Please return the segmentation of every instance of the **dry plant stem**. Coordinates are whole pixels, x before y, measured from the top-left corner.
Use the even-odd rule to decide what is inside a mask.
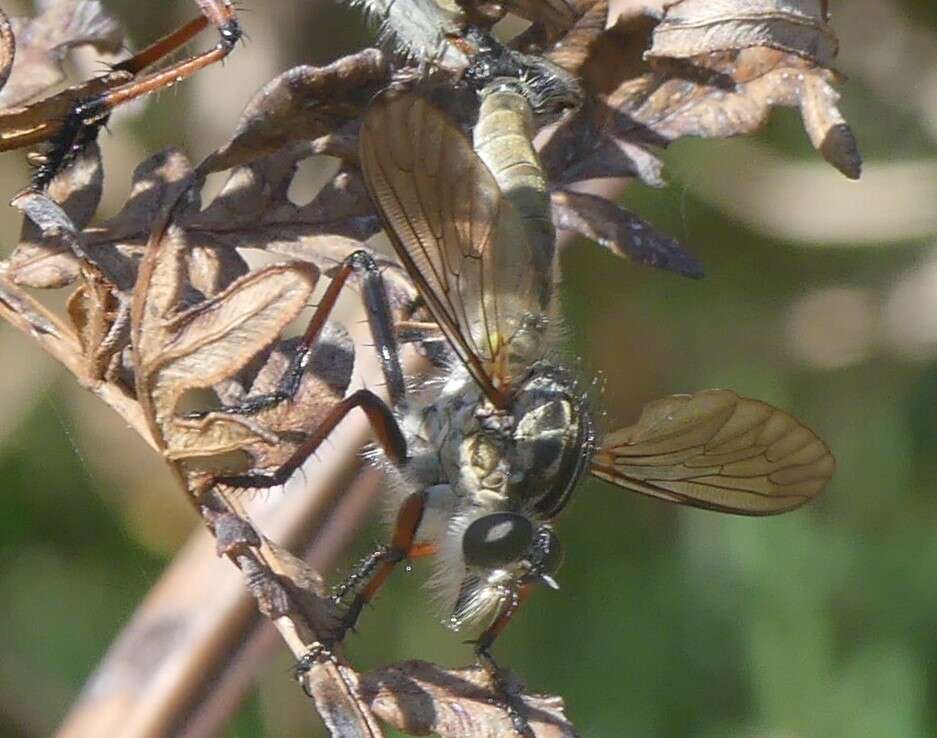
[[[279,633],[252,607],[254,614],[249,632],[241,641],[241,645],[219,654],[225,662],[209,685],[207,681],[200,693],[191,695],[192,699],[183,718],[169,734],[177,738],[202,738],[219,734],[255,683],[258,666],[267,663],[274,652],[281,648]],[[313,536],[302,536],[311,540],[302,557],[316,570],[330,569],[336,555],[358,528],[362,519],[371,511],[381,490],[382,475],[376,469],[366,469],[355,480],[342,496],[324,524]],[[333,489],[344,489],[341,480],[332,479]],[[297,490],[296,494],[310,493],[312,490]],[[239,579],[238,585],[243,591],[243,582]],[[233,636],[243,637],[240,632]]]
[[[297,660],[303,657],[321,641],[325,625],[317,623],[314,609],[303,608],[301,600],[308,591],[294,591],[289,584],[302,584],[324,599],[327,593],[318,575],[312,570],[304,571],[300,561],[291,558],[288,553],[264,541],[259,548],[245,547],[232,557],[248,579],[248,588],[255,597],[261,612],[269,618]],[[304,689],[313,696],[319,714],[335,738],[380,738],[383,734],[368,706],[359,696],[355,671],[341,665],[336,654],[327,653],[304,675]],[[330,552],[321,552],[325,557],[334,558],[342,546],[338,546]],[[333,490],[344,491],[344,485],[330,485]],[[347,534],[340,543],[347,542]]]
[[[246,632],[262,633],[264,629],[253,601],[244,588],[243,577],[216,556],[212,537],[205,531],[197,533],[138,610],[122,635],[117,639],[56,735],[72,738],[119,734],[126,737],[182,735],[203,736],[215,734],[229,719],[251,685],[258,666],[275,646],[277,639],[266,637],[260,649],[244,643]],[[313,545],[315,556],[325,564],[337,554],[338,548],[355,530],[344,521],[338,535],[327,536],[325,546]],[[348,492],[352,498],[371,499],[375,488],[374,479],[364,479]]]
[[[0,262],[0,317],[10,325],[38,343],[40,347],[72,373],[82,387],[92,392],[118,413],[125,422],[138,433],[151,448],[159,450],[150,432],[149,427],[136,401],[113,384],[93,377],[88,373],[86,364],[82,360],[82,352],[79,340],[74,331],[43,305],[6,278],[4,265]]]
[[[239,573],[218,557],[211,534],[201,530],[194,537],[155,586],[97,668],[57,732],[58,738],[92,738],[119,733],[124,738],[148,738],[158,736],[209,736],[217,733],[240,705],[265,658],[247,658],[249,633],[265,643],[256,650],[269,652],[283,639],[298,660],[310,644],[301,634],[310,632],[308,625],[283,617],[274,621],[281,638],[270,638]],[[366,476],[346,491],[348,468],[359,463],[358,450],[367,433],[367,424],[354,415],[344,425],[333,451],[323,451],[322,460],[329,471],[318,476],[303,490],[294,490],[255,521],[268,536],[294,549],[315,532],[306,554],[315,570],[327,570],[335,556],[353,536],[363,518],[374,508],[375,478]],[[326,722],[336,728],[335,736],[380,736],[380,731],[369,710],[348,687],[355,675],[326,660],[309,673],[309,691],[324,696],[316,707],[332,716]],[[65,343],[77,346],[77,339],[44,307],[6,281],[0,281],[0,315],[26,334],[37,338],[48,352],[63,363],[87,386]],[[137,431],[147,428],[132,399],[104,396],[115,392],[112,386],[97,382],[99,395],[125,417],[138,417]],[[329,525],[321,526],[337,497],[342,497]],[[558,239],[560,247],[569,243],[572,234],[562,233]],[[22,302],[11,305],[6,295],[14,295]],[[603,194],[611,196],[616,188],[605,186]],[[232,504],[241,508],[241,498],[234,498]],[[125,412],[111,399],[122,400]],[[284,689],[296,688],[284,679]],[[48,333],[48,326],[55,326],[57,334]]]
[[[216,557],[212,538],[204,532],[193,537],[166,574],[148,595],[128,625],[114,643],[55,734],[61,738],[83,738],[87,736],[120,735],[140,737],[164,735],[175,714],[185,703],[187,691],[195,691],[211,671],[211,663],[220,649],[230,645],[230,633],[240,633],[241,624],[249,623],[253,615],[253,608],[238,572]]]
[[[152,591],[96,670],[56,735],[74,738],[116,734],[130,738],[186,734],[204,736],[217,730],[238,706],[262,660],[242,658],[245,635],[258,627],[257,605],[244,588],[244,578],[219,558],[208,532],[201,532]],[[349,469],[360,465],[358,450],[367,437],[368,426],[362,417],[352,416],[339,428],[334,449],[325,449],[307,488],[284,495],[277,505],[263,507],[251,517],[264,534],[290,548],[301,548],[316,533],[308,551],[316,568],[327,568],[370,510],[377,481],[370,475],[348,489]],[[361,703],[334,661],[325,661],[310,673],[310,688],[323,697],[317,705],[329,724],[343,727],[342,735],[380,736],[380,730],[366,706]],[[298,660],[315,640],[314,626],[298,614],[300,609],[287,606],[273,624]],[[265,544],[258,550],[242,551],[235,563],[269,581],[274,574],[290,574],[278,553]],[[240,492],[214,502],[237,511],[250,504],[249,493]],[[363,374],[374,382],[377,375],[362,346]],[[217,695],[228,693],[227,680],[237,682],[231,700],[219,701]],[[353,325],[360,346],[366,340],[364,326]],[[337,503],[337,513],[323,529],[323,523]],[[166,634],[168,629],[175,637],[157,639],[150,634]],[[284,674],[284,688],[297,688]],[[193,724],[212,729],[192,733]]]
[[[263,659],[243,659],[245,635],[257,628],[259,618],[256,604],[244,586],[244,577],[216,555],[216,543],[208,531],[198,531],[147,597],[87,683],[56,735],[62,738],[82,738],[118,734],[125,738],[179,735],[210,735],[222,727],[238,706]],[[357,447],[365,437],[365,428],[355,428],[358,444],[350,438],[325,464],[330,473],[319,476],[304,490],[294,490],[289,497],[302,499],[302,505],[283,504],[261,516],[261,525],[290,537],[292,531],[322,524],[336,498],[347,493],[352,507],[357,506],[357,516],[339,515],[336,526],[327,525],[323,536],[312,543],[311,552],[317,565],[328,566],[354,533],[375,494],[376,480],[368,475],[347,490],[348,466],[358,466]],[[310,626],[292,613],[278,618],[274,624],[297,658],[305,652],[308,642],[298,635]],[[333,665],[331,674],[318,674],[319,679],[345,683]],[[284,689],[297,688],[284,673]],[[192,732],[193,723],[213,728]],[[221,701],[218,696],[233,692],[233,699]],[[239,683],[232,691],[226,684],[229,680]],[[348,506],[341,500],[339,510]]]

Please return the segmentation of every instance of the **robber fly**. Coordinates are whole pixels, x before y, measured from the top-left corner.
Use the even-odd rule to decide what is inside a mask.
[[[536,584],[554,586],[561,548],[552,524],[586,471],[621,487],[676,503],[727,513],[763,516],[794,509],[819,494],[833,473],[834,461],[826,445],[814,433],[783,411],[723,389],[670,397],[648,405],[635,425],[599,437],[588,401],[569,372],[550,359],[549,333],[553,322],[553,235],[543,175],[530,141],[531,109],[523,89],[512,83],[494,84],[484,89],[474,147],[449,118],[418,95],[380,97],[365,116],[359,143],[363,173],[395,250],[456,356],[444,378],[428,392],[414,393],[398,405],[397,416],[409,449],[400,473],[401,507],[392,545],[397,559],[430,554],[438,558],[434,580],[453,628],[474,620],[489,624],[475,646],[482,657]]]
[[[365,114],[360,135],[360,159],[365,180],[397,254],[435,322],[424,326],[427,338],[441,334],[452,352],[445,372],[420,386],[406,385],[401,369],[395,328],[377,266],[367,252],[355,252],[343,264],[313,318],[281,390],[254,402],[255,406],[289,398],[307,360],[306,354],[343,281],[358,271],[371,329],[384,371],[391,407],[369,390],[358,390],[339,402],[282,467],[219,478],[217,482],[239,488],[282,485],[351,410],[360,409],[368,416],[388,472],[395,519],[391,541],[366,558],[336,591],[335,602],[345,608],[333,637],[339,642],[400,561],[422,557],[437,559],[433,583],[452,629],[472,622],[486,625],[474,648],[499,685],[500,670],[490,655],[491,646],[538,583],[552,587],[563,555],[553,524],[586,472],[630,490],[680,504],[729,513],[764,516],[796,508],[818,495],[832,475],[835,463],[827,447],[814,433],[783,411],[723,389],[670,397],[647,405],[635,425],[599,437],[589,402],[571,373],[551,358],[551,333],[556,321],[553,283],[555,237],[546,182],[531,141],[533,118],[544,113],[530,102],[570,103],[563,95],[545,94],[515,76],[484,85],[473,144],[447,115],[419,95],[398,92],[381,95]],[[504,690],[516,726],[524,727]]]

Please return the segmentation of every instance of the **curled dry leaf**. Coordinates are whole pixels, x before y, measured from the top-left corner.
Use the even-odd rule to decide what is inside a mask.
[[[502,13],[511,13],[531,21],[533,27],[524,39],[517,39],[515,44],[527,52],[533,51],[531,42],[536,35],[537,46],[542,49],[562,38],[574,24],[581,11],[577,6],[581,4],[580,0],[507,0],[500,3]],[[484,3],[474,3],[479,6]],[[463,2],[463,6],[470,3]]]
[[[691,70],[684,69],[682,78],[675,73],[661,77],[659,72],[648,74],[636,85],[623,87],[612,104],[619,112],[627,111],[628,115],[615,121],[625,135],[630,127],[645,135],[643,128],[670,141],[684,136],[723,137],[754,132],[765,123],[772,107],[782,105],[800,108],[802,120],[811,142],[829,162],[849,178],[858,178],[861,172],[861,159],[853,134],[836,106],[839,96],[832,86],[835,74],[795,55],[763,47],[754,47],[738,51],[716,52],[695,60],[697,66]]]
[[[100,199],[102,173],[99,152],[95,143],[84,150],[74,164],[63,171],[52,183],[48,191],[49,199],[58,202],[76,229],[83,229],[80,236],[83,249],[93,263],[119,290],[130,292],[136,279],[136,267],[157,215],[192,185],[192,170],[186,158],[177,150],[165,150],[142,162],[134,172],[128,199],[118,216],[101,224],[87,227]],[[61,288],[73,283],[79,272],[79,265],[71,248],[53,233],[42,231],[29,221],[25,221],[21,241],[8,261],[11,275],[18,285],[39,288]]]
[[[633,261],[694,278],[703,277],[703,265],[673,238],[656,230],[652,225],[616,204],[596,195],[559,189],[552,192],[553,217],[555,226],[559,229],[575,231],[610,250],[615,255],[625,257]]]
[[[201,212],[189,212],[176,219],[186,229],[192,248],[201,247],[205,253],[236,253],[237,249],[259,249],[313,264],[329,277],[352,251],[364,248],[363,242],[381,230],[380,220],[372,206],[357,167],[357,132],[352,122],[381,85],[388,81],[388,69],[382,54],[370,48],[322,68],[300,67],[282,74],[257,93],[245,109],[232,139],[197,167],[201,175],[233,166],[218,196]],[[308,204],[299,205],[290,200],[289,191],[300,161],[319,154],[331,154],[344,160],[339,170]],[[397,263],[375,253],[375,260],[382,268],[391,306],[400,317],[407,317],[417,293]]]
[[[408,661],[374,670],[360,675],[358,689],[362,698],[379,718],[404,733],[417,736],[435,734],[445,738],[498,738],[515,733],[510,718],[492,690],[488,673],[480,667],[450,670],[422,661]],[[535,738],[572,738],[579,735],[565,716],[562,698],[550,696],[519,694],[523,715],[527,720]]]
[[[740,12],[736,1],[670,3],[663,16],[645,11],[623,14],[611,28],[584,27],[577,38],[564,39],[550,55],[580,76],[594,100],[557,130],[543,150],[544,164],[552,180],[561,184],[602,177],[639,177],[646,185],[661,186],[660,164],[647,145],[664,145],[682,136],[723,137],[751,133],[765,122],[772,106],[799,106],[809,139],[825,158],[851,179],[860,176],[861,160],[854,137],[836,106],[838,96],[832,86],[838,76],[827,67],[836,49],[835,38],[826,22],[825,3],[794,0],[760,0]]]
[[[75,337],[69,336],[63,336],[63,328],[33,301],[29,299],[13,285],[3,278],[5,269],[4,264],[0,262],[0,314],[4,313],[4,318],[20,328],[25,333],[34,337],[49,336],[57,340]]]
[[[553,41],[565,35],[573,25],[582,12],[581,6],[588,4],[577,0],[507,0],[501,3],[507,11],[527,19],[534,23],[543,25],[547,32],[547,39]]]
[[[838,42],[828,23],[828,9],[826,0],[747,0],[743,3],[733,0],[679,0],[667,6],[665,16],[655,30],[652,48],[647,52],[650,57],[688,58],[715,51],[738,50],[756,46],[773,48],[802,56],[823,67],[830,67],[838,49]]]
[[[341,738],[383,738],[384,733],[377,719],[360,695],[360,677],[356,671],[332,658],[326,657],[312,660],[302,680],[304,690],[313,697],[318,712],[331,736],[341,736]]]
[[[46,4],[47,8],[41,15],[31,19],[14,17],[9,19],[16,46],[11,70],[0,65],[0,77],[9,74],[6,85],[0,91],[0,107],[7,108],[26,102],[64,79],[63,62],[68,51],[77,46],[92,45],[102,52],[115,53],[120,50],[123,34],[120,24],[106,14],[98,0],[65,0],[60,2]],[[0,126],[7,126],[7,110],[0,114]],[[6,46],[10,41],[4,33],[0,38]],[[6,61],[6,55],[0,61]]]
[[[337,338],[320,346],[320,365],[333,375],[329,383],[307,370],[293,401],[273,404],[250,414],[210,410],[196,416],[183,414],[183,397],[232,378],[271,347],[285,328],[307,304],[320,274],[312,264],[293,263],[272,265],[241,276],[215,296],[187,306],[182,299],[186,280],[185,259],[189,246],[183,229],[170,223],[164,233],[156,232],[140,270],[132,311],[132,336],[137,395],[168,460],[177,464],[187,480],[204,468],[212,474],[250,469],[272,469],[281,465],[325,413],[344,393],[351,370],[349,341]],[[264,363],[247,397],[273,389],[289,364],[286,347]]]
[[[76,227],[64,210],[46,194],[34,191],[25,191],[11,203],[23,211],[45,239],[58,239],[66,250],[62,255],[63,261],[67,254],[77,265],[84,279],[68,301],[68,312],[77,333],[87,376],[97,380],[117,372],[116,356],[126,343],[129,325],[129,301],[88,257],[81,242],[81,237]]]
[[[577,74],[589,56],[592,44],[597,40],[606,27],[609,9],[608,0],[571,0],[574,11],[574,19],[557,43],[543,54],[546,58],[572,72]]]
[[[10,277],[15,284],[26,287],[53,289],[69,285],[78,277],[78,263],[70,246],[62,242],[61,234],[41,229],[32,219],[24,219],[20,241],[8,260]],[[47,192],[51,202],[60,204],[64,214],[76,231],[86,226],[93,216],[100,201],[103,183],[103,175],[99,149],[96,143],[92,143],[81,152],[72,165],[52,181]]]
[[[574,28],[547,56],[581,78],[584,86],[590,94],[584,106],[562,124],[541,150],[542,162],[551,182],[564,185],[580,181],[602,178],[637,178],[651,187],[665,186],[661,175],[662,163],[646,146],[649,139],[623,135],[609,124],[614,112],[607,106],[606,97],[625,81],[638,77],[648,69],[642,57],[649,41],[650,33],[658,19],[648,14],[631,14],[611,29],[606,30],[607,3],[596,1],[591,13],[583,16],[582,25]],[[652,139],[653,143],[665,143],[659,139]]]
[[[295,143],[274,154],[262,157],[232,171],[215,200],[203,211],[185,219],[185,225],[191,234],[193,245],[218,248],[256,248],[303,258],[324,268],[332,268],[362,241],[379,231],[379,221],[366,196],[360,174],[351,170],[340,171],[313,200],[304,205],[297,205],[288,199],[288,191],[299,161],[315,153],[312,143]]]
[[[28,191],[13,201],[31,217],[23,222],[23,239],[9,259],[9,272],[16,285],[38,288],[62,288],[80,280],[68,303],[68,314],[79,338],[86,375],[92,379],[116,379],[118,370],[129,364],[129,357],[121,364],[118,357],[128,344],[130,299],[143,246],[157,216],[191,186],[192,170],[181,153],[170,151],[155,155],[140,165],[135,173],[130,198],[119,215],[110,222],[78,231],[91,218],[100,196],[101,170],[97,146],[92,146],[54,180],[46,196]],[[217,277],[213,285],[207,277],[195,283],[194,291],[212,294],[205,287],[214,286],[216,290],[247,269],[236,253],[219,256],[228,266],[223,277]],[[212,262],[211,256],[195,250],[188,254],[189,271],[198,276],[206,271],[204,264]],[[242,269],[229,265],[233,260],[239,262]],[[188,301],[197,299],[190,293]],[[54,200],[62,201],[61,209]]]
[[[575,123],[558,130],[541,151],[542,162],[550,181],[557,187],[587,180],[610,178],[636,178],[647,186],[658,188],[666,185],[662,175],[663,164],[659,158],[643,145],[609,133],[598,128],[590,113],[591,105],[573,117]]]
[[[307,205],[297,206],[287,196],[298,162],[315,151],[315,141],[275,147],[272,154],[261,154],[243,145],[254,134],[264,137],[264,126],[270,124],[275,131],[281,123],[275,114],[257,116],[247,135],[225,150],[254,158],[250,163],[233,169],[220,194],[205,211],[200,211],[193,186],[197,180],[191,166],[181,153],[168,149],[143,162],[134,173],[130,195],[121,212],[109,221],[83,229],[79,239],[99,278],[93,285],[85,278],[69,302],[69,311],[97,377],[109,370],[102,365],[128,344],[125,330],[120,332],[118,341],[112,328],[123,320],[147,241],[163,213],[171,206],[175,226],[183,232],[185,269],[176,307],[182,309],[219,294],[248,271],[238,248],[259,248],[315,264],[328,273],[379,228],[356,170],[342,169]],[[70,285],[80,276],[80,262],[60,234],[25,223],[24,238],[9,261],[9,274],[18,285],[42,288],[58,288]],[[49,194],[59,201],[76,229],[88,223],[100,197],[101,171],[97,147],[89,147],[75,165],[66,169],[52,184]],[[402,310],[414,300],[413,287],[393,277],[400,270],[380,259],[393,272],[388,274],[395,309]],[[127,355],[123,365],[131,372],[133,360]],[[376,52],[359,56],[374,61]],[[254,100],[276,101],[276,96]]]
[[[67,311],[79,337],[83,357],[87,360],[86,371],[91,378],[115,380],[121,367],[119,363],[119,354],[126,346],[129,339],[129,302],[126,295],[120,293],[106,280],[89,277],[72,294],[68,300]]]
[[[607,0],[510,0],[498,3],[473,0],[461,0],[460,5],[469,9],[469,25],[489,28],[509,11],[532,22],[529,27],[510,40],[509,47],[528,54],[541,54],[561,66],[567,66],[563,60],[554,57],[558,47],[580,36],[584,29],[598,23],[603,28],[607,14]]]
[[[770,38],[742,32],[751,29],[745,14],[706,13],[707,22],[681,24],[673,19],[685,4],[670,6],[659,24],[650,16],[623,17],[602,36],[595,59],[627,56],[626,69],[639,70],[643,59],[637,59],[635,39],[650,31],[653,41],[649,67],[639,74],[623,78],[611,89],[607,72],[598,65],[584,67],[585,78],[595,75],[594,85],[605,90],[601,96],[607,108],[605,122],[619,137],[662,143],[685,136],[722,137],[750,133],[764,124],[772,106],[798,106],[811,141],[821,154],[848,177],[859,177],[861,161],[853,135],[836,107],[838,96],[832,86],[838,76],[825,65],[835,51],[835,43],[823,45],[818,40],[833,38],[822,14],[784,14],[793,4],[762,2],[750,21],[763,20],[775,33]],[[680,27],[680,45],[665,41],[673,28]],[[802,41],[791,51],[792,41],[774,41],[778,36],[788,40],[793,35]],[[698,47],[706,51],[688,57],[687,52]],[[765,45],[752,46],[755,37],[765,41]],[[777,11],[773,17],[766,7],[774,5]],[[658,42],[659,34],[664,33],[664,41]],[[695,33],[698,44],[690,43]]]
[[[324,67],[298,66],[288,70],[266,84],[248,103],[230,141],[206,159],[199,169],[204,174],[247,163],[261,155],[277,151],[285,145],[300,140],[315,139],[335,131],[357,118],[380,85],[389,81],[389,69],[381,52],[375,49],[366,50],[340,59]]]
[[[122,290],[131,291],[136,281],[137,266],[151,233],[167,209],[172,208],[177,224],[198,214],[198,203],[194,196],[195,176],[190,163],[180,151],[169,149],[158,153],[141,163],[134,172],[129,197],[121,211],[112,219],[86,229],[84,234],[87,247],[97,264],[106,264],[112,277]],[[236,251],[193,244],[186,254],[188,283],[186,288],[193,291],[184,301],[189,302],[202,296],[215,295],[248,270],[247,264]]]

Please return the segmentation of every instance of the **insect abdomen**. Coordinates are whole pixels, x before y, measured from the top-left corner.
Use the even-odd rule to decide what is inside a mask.
[[[550,199],[545,176],[531,140],[533,133],[533,119],[530,105],[524,94],[509,88],[498,88],[496,83],[483,92],[478,122],[474,130],[474,148],[495,178],[505,198],[509,200],[523,220],[531,244],[544,254],[552,255],[556,233],[550,215]]]

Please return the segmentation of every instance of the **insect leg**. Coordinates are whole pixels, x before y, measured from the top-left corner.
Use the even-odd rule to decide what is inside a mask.
[[[233,9],[228,0],[197,0],[203,14],[218,30],[220,39],[212,49],[189,57],[140,79],[115,87],[103,94],[82,102],[78,107],[84,120],[89,123],[107,114],[116,106],[169,86],[189,77],[198,71],[225,58],[243,34]],[[131,60],[124,63],[128,67],[117,66],[135,74],[178,47],[194,34],[191,29],[195,28],[198,22],[195,21],[152,45]],[[198,29],[206,27],[203,22]]]
[[[475,652],[480,659],[494,663],[490,653],[491,646],[505,629],[522,604],[529,598],[535,586],[532,582],[522,585],[508,597],[492,624],[487,628],[475,643]]]
[[[375,349],[378,355],[391,403],[394,407],[404,399],[406,387],[400,360],[395,328],[391,311],[380,270],[373,257],[367,251],[358,250],[346,257],[325,294],[303,337],[303,344],[308,353],[327,316],[327,312],[322,312],[321,308],[332,309],[341,288],[352,272],[359,271],[362,275],[362,296]]]
[[[84,147],[94,140],[112,110],[118,106],[181,81],[203,68],[226,57],[242,35],[235,13],[228,0],[197,0],[203,15],[147,47],[142,51],[124,62],[117,64],[107,77],[102,78],[106,91],[77,98],[50,141],[50,151],[36,158],[39,163],[33,178],[33,187],[43,190],[52,179],[72,162]],[[186,59],[139,79],[133,79],[137,74],[182,46],[206,27],[209,22],[218,28],[220,40],[212,49]]]
[[[335,642],[341,641],[349,630],[353,629],[364,606],[372,600],[390,576],[396,566],[404,560],[431,555],[437,551],[434,545],[415,545],[416,534],[422,520],[426,504],[426,496],[423,492],[410,495],[399,510],[390,543],[377,549],[359,562],[358,566],[334,592],[333,598],[336,603],[341,603],[351,591],[355,593],[334,634]]]
[[[405,385],[393,319],[380,271],[372,256],[366,251],[358,250],[346,257],[339,270],[334,276],[304,332],[302,340],[276,390],[271,393],[248,398],[242,403],[212,411],[225,413],[249,415],[293,398],[301,385],[303,375],[311,356],[312,348],[336,303],[342,288],[353,272],[360,271],[362,275],[362,297],[366,310],[370,330],[380,361],[391,403],[395,407],[405,396]],[[207,413],[195,413],[190,417],[199,417]]]
[[[406,440],[391,410],[383,400],[369,390],[360,389],[336,403],[319,425],[282,466],[272,471],[254,471],[243,474],[216,478],[216,483],[239,488],[268,488],[284,484],[297,469],[312,455],[335,428],[353,409],[360,408],[366,415],[374,432],[377,441],[389,459],[396,464],[404,463],[407,456]]]
[[[491,646],[504,630],[521,605],[528,599],[534,588],[534,583],[521,584],[517,590],[512,591],[495,619],[474,644],[476,657],[489,676],[517,733],[525,737],[534,736],[529,724],[523,713],[524,706],[509,683],[504,671],[491,654]]]

